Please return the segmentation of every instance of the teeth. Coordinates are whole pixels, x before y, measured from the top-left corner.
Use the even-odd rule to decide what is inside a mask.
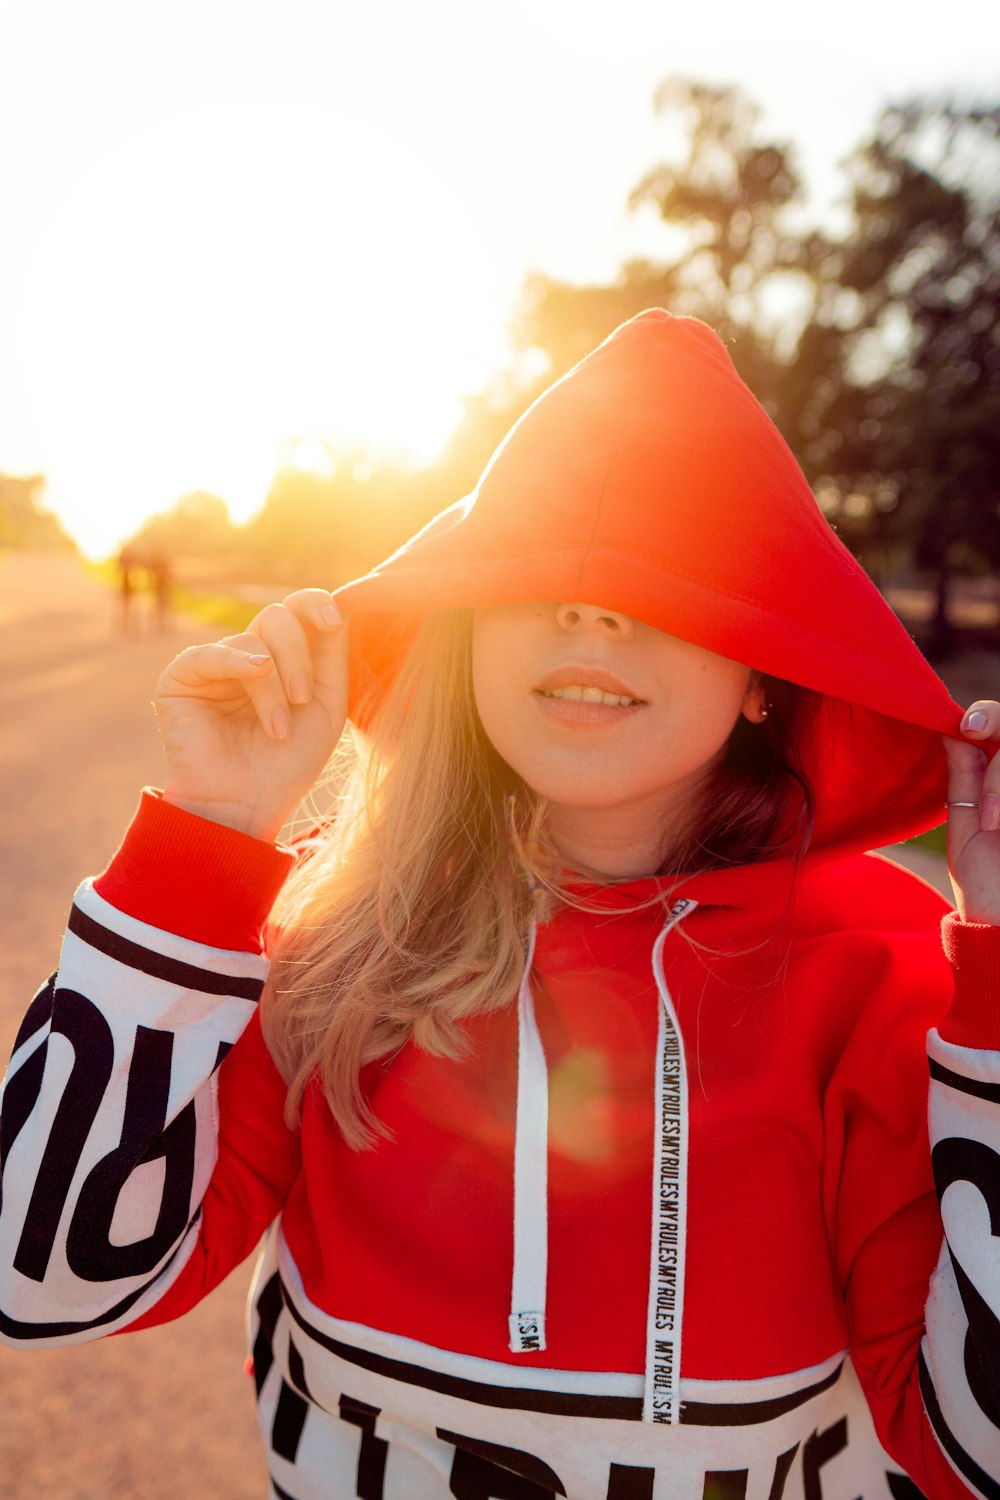
[[[565,687],[544,691],[543,696],[569,701],[580,701],[590,703],[599,703],[611,706],[631,706],[640,701],[631,697],[609,693],[595,687],[572,685]]]

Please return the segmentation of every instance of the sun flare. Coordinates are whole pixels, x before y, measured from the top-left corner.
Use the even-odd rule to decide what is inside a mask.
[[[53,499],[87,552],[104,553],[146,515],[201,487],[221,494],[238,520],[260,506],[284,446],[299,433],[336,446],[365,445],[425,463],[433,457],[461,415],[460,395],[479,388],[504,356],[503,319],[489,254],[445,184],[421,162],[362,122],[311,109],[239,106],[185,115],[128,143],[83,181],[52,224],[34,270],[23,322],[25,361]]]

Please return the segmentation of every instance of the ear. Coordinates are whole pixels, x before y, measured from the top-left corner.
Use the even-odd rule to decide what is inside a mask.
[[[743,717],[753,724],[761,724],[767,719],[770,706],[767,702],[765,684],[759,672],[752,672],[746,695],[744,699],[741,711]]]

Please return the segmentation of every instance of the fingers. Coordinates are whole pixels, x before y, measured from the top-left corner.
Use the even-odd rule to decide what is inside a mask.
[[[336,630],[341,623],[340,615],[329,593],[318,589],[304,589],[289,595],[280,603],[268,604],[249,624],[247,635],[260,639],[274,659],[287,701],[292,704],[307,704],[313,696],[314,662],[314,642]]]
[[[950,811],[964,813],[977,821],[980,797],[986,761],[985,754],[975,746],[947,738],[944,741],[949,773],[948,788],[948,802]],[[954,803],[970,803],[970,808],[954,807]]]
[[[316,588],[306,588],[290,593],[279,603],[268,604],[255,618],[247,629],[256,631],[258,621],[263,617],[285,612],[295,616],[302,625],[320,631],[330,631],[343,623],[336,601],[329,592]]]
[[[313,699],[317,672],[321,669],[328,642],[343,635],[341,617],[329,593],[319,589],[303,589],[289,595],[280,603],[268,604],[254,619],[243,636],[227,638],[227,644],[246,650],[264,650],[276,668],[271,676],[248,685],[248,692],[264,728],[276,740],[290,739],[292,731],[291,707],[307,705]]]
[[[195,692],[221,683],[258,681],[270,673],[273,665],[270,655],[261,649],[261,642],[253,642],[245,647],[233,646],[232,640],[191,647],[178,654],[163,672],[157,686],[157,697],[174,696],[178,688]]]
[[[330,593],[320,589],[304,589],[291,594],[281,603],[270,604],[260,611],[243,634],[227,637],[218,642],[189,648],[178,655],[163,673],[157,687],[157,700],[181,697],[249,700],[265,732],[275,740],[288,740],[292,733],[292,708],[312,702],[317,679],[324,681],[330,662],[337,663],[342,678],[346,672],[346,630]]]
[[[966,710],[961,723],[962,734],[977,741],[985,741],[1000,733],[1000,703],[994,700],[977,700]]]
[[[983,832],[994,832],[1000,829],[1000,756],[995,756],[988,765],[986,754],[975,745],[985,745],[1000,734],[1000,703],[993,700],[976,700],[962,718],[961,729],[969,742],[946,741],[949,766],[949,802],[970,801],[977,805],[973,808],[949,808],[952,816],[961,815],[967,826],[974,827]]]

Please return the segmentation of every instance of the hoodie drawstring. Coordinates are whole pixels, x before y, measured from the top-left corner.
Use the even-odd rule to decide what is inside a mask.
[[[680,1369],[686,1238],[688,1089],[686,1066],[679,1026],[663,969],[663,949],[669,931],[696,907],[696,902],[682,898],[673,905],[653,947],[652,964],[660,1000],[656,1068],[651,1250],[642,1420],[676,1424],[680,1415]]]
[[[673,905],[653,947],[652,964],[660,1001],[657,1044],[651,1248],[643,1409],[643,1421],[677,1423],[680,1410],[679,1380],[684,1279],[687,1167],[687,1076],[682,1042],[673,1003],[666,983],[662,956],[667,933],[697,905],[683,898]],[[548,1069],[534,1011],[530,977],[535,945],[535,927],[532,923],[518,1002],[518,1071],[514,1163],[514,1252],[509,1347],[514,1354],[545,1350],[548,1220],[547,1187],[548,1118]]]
[[[518,1066],[514,1166],[514,1251],[511,1312],[509,1317],[510,1351],[517,1353],[544,1350],[547,1276],[548,1207],[547,1202],[548,1085],[547,1065],[534,1011],[530,977],[535,945],[536,925],[531,923],[524,972],[518,996]]]

